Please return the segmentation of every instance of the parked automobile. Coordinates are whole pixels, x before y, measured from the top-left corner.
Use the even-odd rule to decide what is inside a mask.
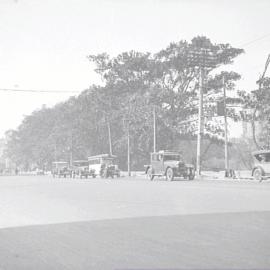
[[[94,178],[96,177],[96,175],[95,170],[91,169],[89,169],[89,162],[86,160],[75,160],[77,161],[73,161],[72,172],[73,170],[73,178],[75,178],[77,176],[81,178],[83,177],[87,178],[91,176]]]
[[[62,161],[57,161],[52,163],[52,173],[53,177],[57,176],[59,177],[63,176],[65,179],[67,176],[72,177],[72,170],[69,166],[68,162]]]
[[[176,177],[182,177],[185,179],[193,180],[195,176],[195,170],[193,165],[185,163],[180,153],[175,151],[168,151],[162,150],[162,151],[151,153],[151,161],[150,165],[145,165],[146,169],[145,172],[150,180],[153,180],[155,176],[161,177],[162,176],[166,176],[167,181],[171,181]]]
[[[113,178],[114,176],[119,177],[120,177],[120,171],[117,164],[117,156],[108,154],[102,154],[100,155],[99,155],[88,157],[89,166],[89,170],[94,170],[97,175],[98,173],[101,177],[106,178],[111,177]]]
[[[45,171],[42,169],[36,168],[35,173],[37,175],[45,175]]]
[[[261,150],[259,151],[254,151],[252,154],[254,161],[254,165],[252,171],[252,175],[255,180],[261,181],[270,177],[270,150]]]
[[[107,178],[109,177],[114,178],[114,176],[119,177],[120,177],[120,170],[119,170],[117,165],[109,164],[102,164],[101,168],[100,175],[102,178]]]

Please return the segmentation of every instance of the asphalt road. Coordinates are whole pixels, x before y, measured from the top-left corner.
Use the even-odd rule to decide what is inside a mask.
[[[77,179],[54,179],[48,176],[11,176],[9,177],[0,177],[0,269],[8,270],[13,269],[79,269],[224,269],[270,269],[270,182],[206,180],[200,181],[147,181],[140,177],[108,180],[98,179],[81,180]]]

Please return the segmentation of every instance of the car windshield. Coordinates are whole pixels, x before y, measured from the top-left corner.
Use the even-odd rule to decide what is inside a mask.
[[[74,162],[74,166],[79,166],[77,167],[81,166],[80,167],[84,166],[88,166],[88,161],[83,161],[79,162]]]
[[[266,153],[255,155],[255,157],[258,161],[263,162],[270,162],[270,152],[268,153]]]
[[[62,168],[67,167],[68,163],[56,163],[52,165],[54,166],[52,167],[57,168]]]
[[[164,160],[163,158],[164,161],[168,160],[172,160],[179,161],[180,159],[180,155],[174,154],[170,155],[164,155]]]
[[[103,159],[102,163],[108,165],[112,165],[113,164],[113,160],[111,159]]]

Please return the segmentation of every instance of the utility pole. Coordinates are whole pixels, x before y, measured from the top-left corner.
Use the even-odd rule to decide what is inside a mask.
[[[73,134],[71,131],[71,136],[70,141],[71,139],[70,144],[70,166],[73,166]]]
[[[198,120],[197,143],[196,169],[196,174],[199,179],[201,175],[201,155],[202,141],[204,130],[204,122],[203,103],[204,81],[205,74],[206,70],[212,69],[216,67],[218,63],[217,61],[218,57],[218,52],[210,48],[204,47],[206,48],[193,48],[195,49],[189,53],[188,58],[189,66],[196,68],[199,68],[200,75],[199,78],[199,103]]]
[[[198,124],[197,143],[197,161],[196,159],[197,177],[199,178],[201,174],[201,150],[202,140],[204,125],[203,105],[203,93],[204,75],[204,68],[202,67],[200,67],[200,72],[199,91],[199,105]]]
[[[223,87],[223,93],[224,111],[224,128],[225,144],[224,142],[225,148],[224,147],[225,157],[225,178],[228,174],[229,176],[229,165],[228,148],[228,137],[227,120],[227,116],[226,99],[226,88],[224,76],[223,77],[222,81]]]
[[[259,85],[259,89],[260,91],[262,86],[263,80],[264,78],[270,62],[270,54],[269,54],[266,61],[264,70],[262,75],[256,83],[260,84]]]
[[[109,152],[112,157],[112,146],[111,131],[110,122],[108,118],[107,114],[104,110],[105,124],[106,125],[107,125],[108,134],[109,146]]]
[[[128,162],[127,166],[128,164],[128,176],[131,176],[130,165],[130,122],[128,119],[127,134],[127,145],[128,143],[127,147],[129,149],[127,149],[128,151],[127,156],[128,154],[128,159],[127,164]]]
[[[72,166],[73,162],[73,154],[71,149],[70,154],[70,166]]]
[[[156,109],[154,105],[153,110],[153,133],[154,131],[153,137],[154,135],[153,140],[153,151],[156,152]]]
[[[107,124],[108,132],[109,142],[109,146],[110,156],[112,156],[112,147],[111,132],[110,123],[107,118]]]
[[[57,159],[57,145],[55,140],[54,151],[54,160],[56,163]]]
[[[124,124],[125,127],[126,125],[127,139],[127,162],[128,176],[131,176],[131,172],[130,157],[130,119],[127,119],[127,118],[123,120]]]

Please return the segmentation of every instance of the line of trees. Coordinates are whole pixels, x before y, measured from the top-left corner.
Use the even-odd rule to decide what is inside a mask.
[[[149,154],[153,149],[153,110],[154,106],[157,113],[157,133],[158,149],[180,149],[181,141],[185,142],[193,140],[197,130],[199,72],[198,68],[189,64],[190,52],[196,48],[213,48],[221,52],[222,57],[217,60],[215,67],[231,63],[244,50],[235,48],[228,44],[213,44],[207,37],[196,37],[189,42],[183,40],[172,44],[155,54],[132,51],[122,53],[115,57],[111,57],[107,54],[89,55],[88,59],[95,64],[95,70],[101,77],[103,81],[103,86],[93,85],[79,95],[57,105],[52,108],[43,107],[25,118],[19,127],[6,133],[7,143],[6,156],[26,170],[34,164],[40,167],[50,167],[51,162],[55,160],[68,160],[72,152],[73,159],[83,159],[89,156],[109,152],[108,128],[111,132],[113,154],[118,156],[122,169],[126,168],[126,153],[127,149],[125,120],[129,120],[130,124],[132,168],[141,169],[143,164],[148,162]],[[222,83],[223,77],[227,88],[233,90],[236,82],[241,76],[235,72],[221,72],[211,76],[213,68],[205,70],[205,85],[204,89],[205,105],[208,120],[205,124],[206,136],[210,141],[220,141],[223,135],[223,124],[216,115],[216,106],[215,99],[222,91]],[[230,116],[235,117],[235,111],[230,109]]]

